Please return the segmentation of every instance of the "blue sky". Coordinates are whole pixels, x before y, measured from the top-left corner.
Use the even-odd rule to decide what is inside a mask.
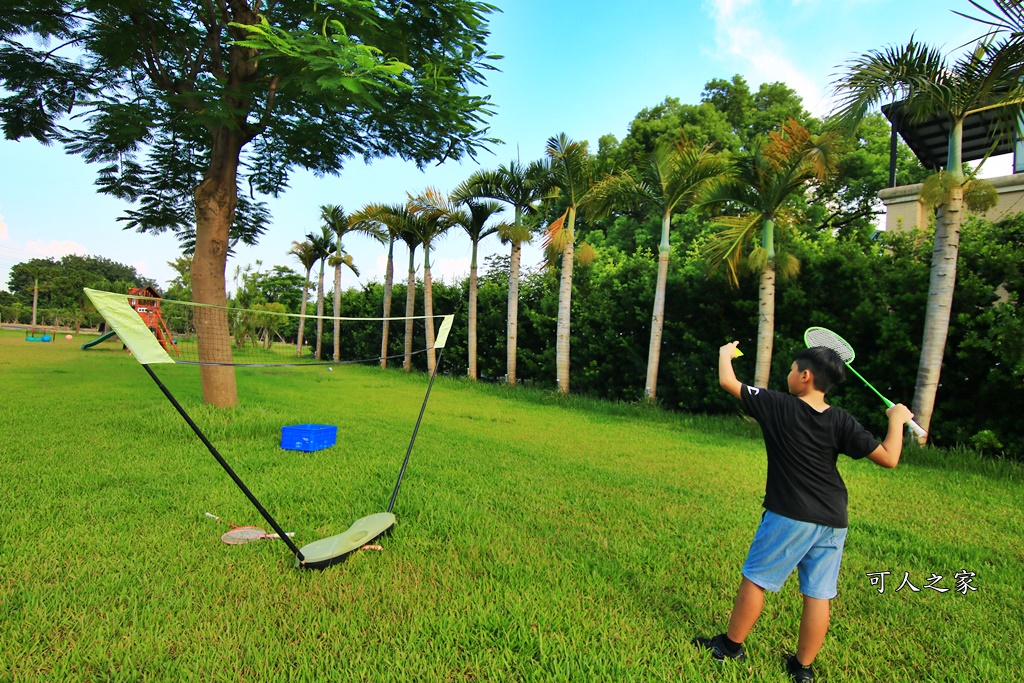
[[[868,50],[917,38],[952,51],[980,34],[978,25],[953,14],[952,10],[972,11],[968,0],[637,0],[630,2],[563,0],[490,0],[504,11],[492,17],[490,51],[504,56],[499,71],[488,76],[488,91],[498,112],[491,120],[492,134],[506,143],[480,155],[479,162],[450,163],[420,172],[412,165],[389,159],[367,166],[360,160],[351,161],[340,177],[319,178],[297,171],[283,197],[268,202],[274,219],[258,247],[244,248],[228,264],[228,280],[237,265],[253,264],[299,266],[286,252],[293,242],[317,227],[320,204],[337,203],[352,211],[369,202],[402,202],[407,191],[419,191],[430,185],[448,192],[478,167],[492,168],[519,156],[525,162],[542,156],[546,139],[561,132],[596,146],[599,137],[611,133],[621,140],[635,114],[671,96],[695,104],[707,80],[742,75],[754,90],[763,82],[783,81],[799,92],[810,112],[823,116],[830,110],[830,86],[839,65]],[[120,229],[125,204],[94,192],[95,169],[56,146],[45,147],[32,140],[13,142],[0,140],[0,289],[6,289],[10,266],[27,259],[76,253],[102,256],[131,265],[163,286],[174,274],[166,264],[180,254],[174,237],[142,235]],[[433,275],[449,280],[469,272],[469,241],[454,233],[439,245],[432,259]],[[345,242],[362,274],[361,281],[383,278],[384,248],[356,235]],[[484,254],[506,251],[493,236],[481,245]],[[1009,172],[1009,161],[994,159],[987,174]],[[534,267],[539,260],[539,249],[528,247],[523,264]],[[407,264],[407,252],[396,246],[396,263]],[[355,275],[344,273],[343,287],[356,285]]]

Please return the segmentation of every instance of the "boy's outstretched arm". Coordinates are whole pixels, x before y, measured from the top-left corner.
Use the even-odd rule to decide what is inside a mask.
[[[901,456],[903,441],[903,432],[905,424],[913,419],[913,414],[904,404],[896,404],[886,411],[889,421],[887,434],[884,440],[867,458],[881,466],[894,469],[898,463]]]
[[[727,344],[720,347],[718,364],[720,385],[730,394],[739,399],[741,392],[742,384],[736,377],[732,364],[735,352],[739,342],[735,341]]]

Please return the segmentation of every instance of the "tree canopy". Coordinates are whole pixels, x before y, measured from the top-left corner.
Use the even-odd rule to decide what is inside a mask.
[[[192,254],[191,285],[194,301],[216,305],[226,304],[226,258],[234,242],[254,243],[266,228],[268,214],[256,194],[275,195],[286,188],[290,172],[298,166],[322,175],[338,173],[348,159],[397,156],[421,165],[471,155],[489,141],[485,120],[490,112],[487,96],[472,93],[496,58],[486,52],[487,17],[496,7],[471,0],[351,0],[264,2],[182,0],[29,0],[0,13],[0,84],[12,94],[0,100],[0,123],[7,138],[62,142],[67,150],[97,164],[100,191],[130,202],[126,226],[144,232],[173,231]],[[238,402],[232,368],[202,366],[203,400],[225,408]],[[199,354],[202,359],[224,354],[229,322],[221,315],[199,324]],[[41,48],[28,45],[34,39],[43,41]]]

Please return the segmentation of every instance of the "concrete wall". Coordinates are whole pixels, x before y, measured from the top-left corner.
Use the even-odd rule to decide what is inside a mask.
[[[879,193],[879,197],[886,206],[885,230],[893,230],[904,229],[909,230],[919,226],[926,227],[934,212],[924,207],[919,200],[921,184],[882,189]],[[983,215],[990,220],[997,220],[1009,213],[1018,213],[1024,211],[1024,173],[985,179],[996,188],[998,195],[998,204]]]

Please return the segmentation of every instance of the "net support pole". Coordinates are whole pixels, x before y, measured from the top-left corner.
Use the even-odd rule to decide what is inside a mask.
[[[219,453],[209,440],[152,370],[147,363],[143,366],[163,393],[194,432],[204,444],[217,461],[264,518],[300,561],[305,559],[301,552],[284,530],[262,505],[259,501]]]
[[[395,504],[399,490],[413,447],[424,413],[430,393],[443,353],[443,346],[439,351],[438,358],[430,378],[425,396],[413,431],[412,436],[387,508],[387,512],[391,513]]]

